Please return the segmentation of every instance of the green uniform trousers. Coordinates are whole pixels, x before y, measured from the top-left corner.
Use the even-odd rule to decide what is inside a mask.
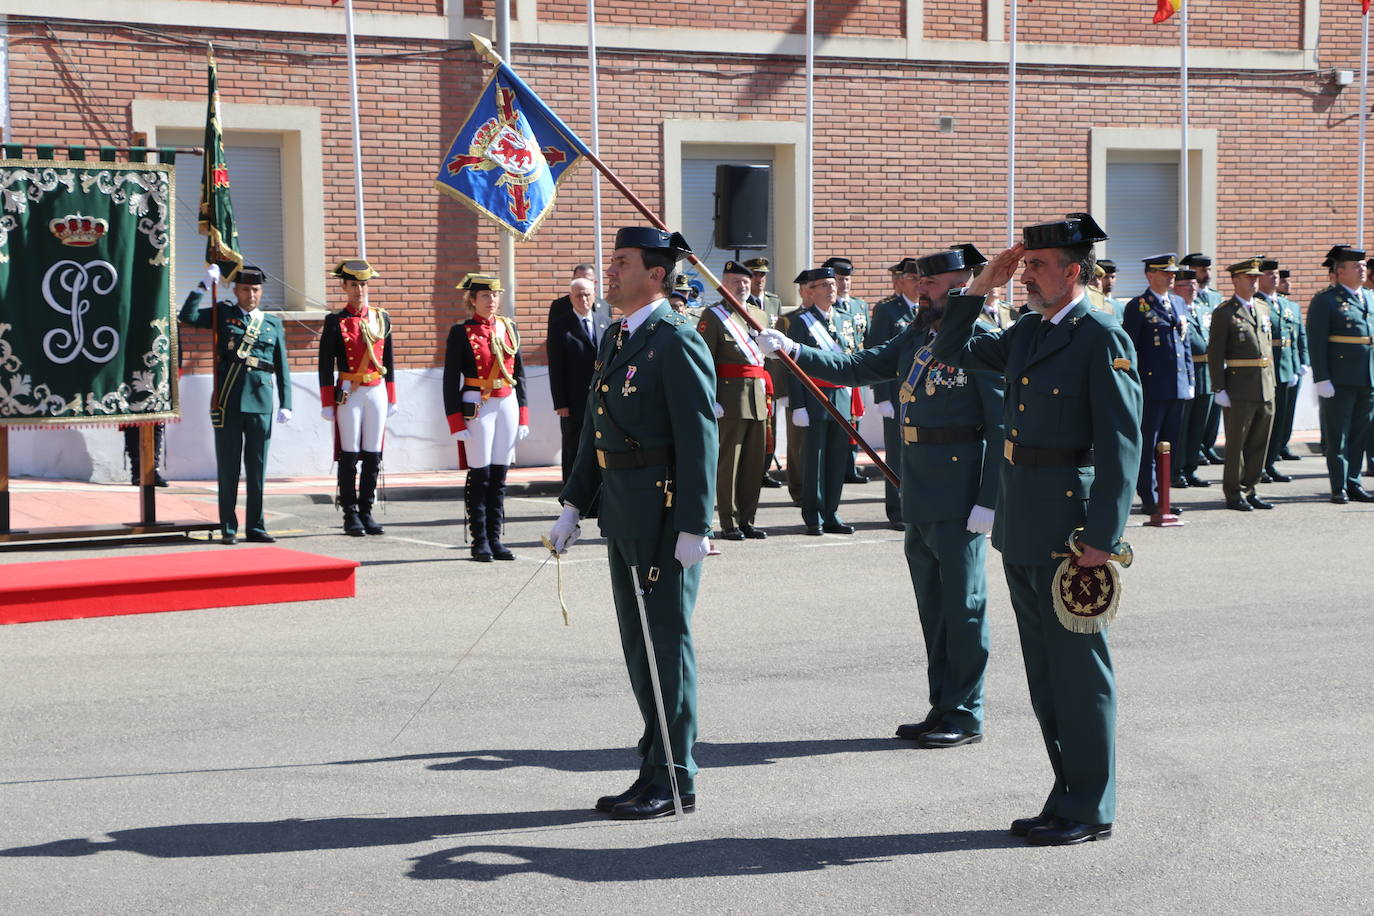
[[[1266,457],[1266,467],[1272,467],[1279,458],[1279,454],[1287,445],[1290,438],[1295,414],[1297,398],[1297,387],[1278,383],[1275,390],[1275,404],[1274,415]]]
[[[223,535],[235,535],[238,530],[236,509],[240,464],[245,472],[246,496],[245,528],[248,533],[266,534],[263,510],[263,496],[266,467],[272,427],[271,413],[245,413],[235,410],[225,410],[224,425],[214,430],[218,480],[218,501],[220,521]]]
[[[1069,631],[1059,623],[1052,605],[1053,584],[1058,562],[1032,565],[1003,564],[1016,617],[1032,706],[1040,726],[1055,778],[1041,813],[1090,824],[1111,823],[1115,816],[1115,752],[1116,692],[1114,676],[1105,633],[1082,634]]]
[[[720,450],[717,473],[717,509],[722,530],[737,529],[741,523],[754,524],[765,466],[767,420],[761,420],[723,417],[718,420]]]
[[[1253,493],[1263,471],[1274,415],[1274,402],[1232,399],[1231,407],[1224,408],[1225,456],[1223,475],[1223,494],[1229,500],[1239,499],[1244,494]]]
[[[644,603],[658,668],[679,792],[695,793],[694,780],[698,769],[692,753],[697,733],[696,667],[690,624],[701,576],[702,563],[684,571],[673,555],[677,533],[668,531],[660,540],[607,538],[613,598],[631,685],[645,726],[637,747],[642,760],[641,776],[651,773],[654,784],[666,788],[670,785],[660,729],[631,566],[637,564],[641,580],[648,575],[648,568],[656,550],[660,576]]]
[[[1336,384],[1334,397],[1320,399],[1320,420],[1331,492],[1344,492],[1349,485],[1359,485],[1362,461],[1369,434],[1371,415],[1374,410],[1374,388]]]
[[[989,657],[989,639],[985,564],[987,536],[967,531],[965,520],[943,520],[905,524],[904,549],[916,599],[926,650],[930,709],[926,721],[940,721],[975,733],[983,730],[984,679]]]
[[[882,422],[885,460],[900,480],[902,462],[900,457],[903,444],[900,424],[896,418],[884,418]],[[884,474],[885,489],[884,506],[886,516],[889,522],[903,522],[899,489],[890,482]],[[901,405],[893,405],[899,409]]]
[[[850,446],[848,432],[827,415],[817,416],[812,415],[808,426],[804,428],[803,477],[801,500],[802,517],[805,525],[839,524],[838,509],[842,496],[844,481],[850,458]]]

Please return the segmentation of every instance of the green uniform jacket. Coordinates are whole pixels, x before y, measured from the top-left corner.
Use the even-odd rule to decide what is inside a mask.
[[[1225,390],[1232,399],[1256,401],[1272,401],[1274,396],[1275,376],[1272,361],[1272,325],[1268,305],[1258,297],[1252,300],[1253,312],[1233,296],[1215,309],[1211,317],[1208,346],[1208,366],[1213,392]],[[1264,366],[1231,366],[1229,361],[1265,359],[1268,364]]]
[[[247,362],[237,354],[246,330],[244,314],[234,301],[220,301],[213,311],[201,307],[205,292],[198,286],[188,296],[179,314],[182,324],[208,330],[217,318],[219,350],[216,361],[217,389],[221,392],[220,401],[226,408],[244,413],[269,414],[273,409],[272,385],[275,379],[281,408],[291,410],[291,387],[283,324],[276,315],[264,312],[261,328],[248,354]]]
[[[981,313],[983,297],[950,295],[942,328],[933,345],[935,358],[949,364],[1004,373],[1006,380],[1005,421],[1007,441],[1032,447],[1093,451],[1094,464],[1080,467],[1034,467],[1003,462],[999,504],[994,525],[993,545],[1003,553],[1005,563],[1029,565],[1053,563],[1074,529],[1083,526],[1082,542],[1100,549],[1113,550],[1124,531],[1140,466],[1143,395],[1130,340],[1112,315],[1093,310],[1085,297],[1042,337],[1040,315],[1029,313],[1007,329],[974,336],[974,324]]]
[[[1296,304],[1284,297],[1276,295],[1271,299],[1265,297],[1265,301],[1269,303],[1271,314],[1272,360],[1277,384],[1286,386],[1300,373],[1302,364],[1299,348],[1300,331],[1303,325],[1301,314]]]
[[[771,327],[775,325],[783,310],[783,304],[779,296],[773,293],[765,291],[758,298],[767,317],[763,323],[765,327]]]
[[[721,405],[724,411],[723,417],[753,420],[767,420],[768,408],[765,380],[761,378],[727,378],[717,375],[715,401]],[[741,319],[730,311],[728,306],[721,302],[702,311],[696,328],[705,343],[714,364],[749,365],[754,363],[741,349],[734,335],[726,328],[716,310],[716,305],[725,308],[732,324],[747,339],[750,332]],[[746,306],[752,317],[767,327],[766,315],[760,309]]]
[[[670,512],[672,530],[703,536],[710,534],[714,507],[719,444],[714,410],[715,373],[709,352],[689,319],[661,300],[644,307],[652,310],[649,319],[616,351],[614,347],[621,322],[611,323],[599,347],[577,459],[560,498],[586,515],[596,493],[601,490],[600,531],[607,538],[650,539],[657,537],[662,519],[664,464],[621,470],[602,469],[598,461],[598,449],[621,453],[633,450],[624,437],[629,436],[645,449],[669,448],[673,453],[674,500]]]
[[[826,328],[830,337],[847,355],[861,348],[862,338],[853,314],[838,307],[832,308],[829,323],[818,308],[812,306],[796,314],[789,320],[783,333],[799,343],[815,347],[822,347],[821,339],[813,335],[808,318]],[[834,421],[796,377],[789,377],[790,405],[792,409],[806,408],[809,423]],[[821,392],[838,410],[845,419],[853,422],[852,394],[842,389],[821,387]]]
[[[880,301],[873,308],[872,318],[863,344],[867,348],[875,348],[901,334],[914,320],[916,311],[903,296],[897,295]],[[893,379],[872,385],[875,402],[891,402],[895,408],[898,402],[898,380],[894,375]],[[898,373],[905,370],[902,366]]]
[[[1223,302],[1224,298],[1217,290],[1209,288],[1200,289],[1195,297],[1195,301],[1202,301],[1212,311]]]
[[[1309,306],[1306,319],[1314,381],[1330,381],[1337,385],[1374,386],[1374,347],[1368,344],[1330,342],[1330,337],[1370,337],[1374,332],[1374,307],[1369,291],[1362,291],[1358,297],[1340,284],[1317,293]]]
[[[773,383],[775,399],[785,398],[789,396],[789,380],[792,374],[779,359],[769,359],[767,364]],[[790,324],[803,309],[797,308],[780,314],[773,327],[784,335],[788,333],[787,329]],[[794,408],[797,404],[789,404]]]
[[[910,523],[966,519],[974,504],[996,509],[1003,444],[1003,379],[999,373],[966,370],[932,361],[900,415],[902,426],[927,428],[982,427],[982,440],[954,443],[906,443],[901,449],[902,521]],[[910,325],[887,343],[846,356],[803,346],[796,360],[808,374],[838,384],[857,386],[906,378],[919,349],[932,338],[929,329]],[[980,324],[975,334],[991,333],[992,327]]]
[[[1186,329],[1191,361],[1194,363],[1195,399],[1211,398],[1210,376],[1206,366],[1207,361],[1208,339],[1212,309],[1195,298],[1194,302],[1189,308]]]

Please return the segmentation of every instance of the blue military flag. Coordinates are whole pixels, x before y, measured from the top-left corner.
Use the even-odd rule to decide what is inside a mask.
[[[529,239],[552,208],[559,183],[590,150],[493,50],[486,41],[473,35],[474,44],[496,67],[447,151],[435,182],[437,186],[524,241]]]

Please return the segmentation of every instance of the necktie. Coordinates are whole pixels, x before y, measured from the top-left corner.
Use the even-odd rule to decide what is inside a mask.
[[[589,318],[585,317],[581,319],[584,329],[584,331],[588,339],[595,343],[595,339],[591,322]]]

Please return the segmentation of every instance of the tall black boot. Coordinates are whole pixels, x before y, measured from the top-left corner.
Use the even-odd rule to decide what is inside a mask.
[[[130,426],[123,429],[125,451],[130,465],[131,484],[138,487],[141,483],[140,476],[140,432],[137,426]]]
[[[489,481],[489,467],[469,468],[465,483],[464,498],[471,540],[470,548],[473,559],[479,562],[491,562],[493,558],[487,539],[486,518],[486,500]]]
[[[504,517],[504,502],[506,483],[507,465],[493,465],[489,467],[490,477],[486,500],[486,528],[490,551],[495,560],[515,560],[514,554],[502,544],[501,539]]]
[[[130,464],[131,484],[135,486],[141,485],[140,473],[141,469],[141,429],[135,425],[124,429],[125,450]],[[165,424],[154,424],[154,485],[158,487],[167,487],[168,483],[160,473],[165,439]]]
[[[386,530],[373,518],[371,511],[374,504],[376,488],[382,456],[381,452],[362,451],[361,456],[361,471],[358,504],[359,519],[367,535],[382,535]]]
[[[358,515],[358,495],[356,486],[357,466],[359,452],[340,452],[338,458],[338,480],[339,502],[343,515],[343,531],[349,536],[361,538],[364,534],[364,529]]]

